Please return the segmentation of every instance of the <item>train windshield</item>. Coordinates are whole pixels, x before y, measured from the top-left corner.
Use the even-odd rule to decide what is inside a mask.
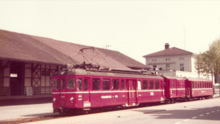
[[[59,89],[59,79],[54,79],[53,82],[53,89]]]
[[[75,87],[75,79],[73,78],[68,78],[67,81],[67,89],[74,89]]]

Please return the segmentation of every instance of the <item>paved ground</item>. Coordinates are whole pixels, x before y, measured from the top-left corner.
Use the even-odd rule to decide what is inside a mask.
[[[24,105],[18,105],[8,106],[4,106],[0,107],[0,121],[7,120],[19,119],[24,118],[29,118],[42,116],[49,115],[54,115],[52,107],[52,104],[50,103],[46,103],[48,104],[40,104]]]
[[[220,98],[215,98],[217,99],[200,100],[196,101],[185,102],[173,104],[168,104],[156,106],[143,107],[132,109],[121,110],[108,112],[104,112],[100,113],[84,115],[72,116],[55,119],[46,120],[37,122],[27,123],[25,124],[76,124],[80,123],[81,124],[113,124],[111,123],[118,124],[141,124],[145,123],[154,124],[195,124],[195,123],[202,124],[219,124],[220,122]]]
[[[195,124],[195,123],[202,124],[219,124],[220,122],[220,98],[215,98],[217,99],[200,100],[196,101],[185,102],[173,104],[167,104],[156,106],[142,107],[133,109],[119,110],[115,111],[92,114],[74,116],[70,116],[61,118],[47,120],[35,122],[27,123],[25,124],[79,124],[77,123],[84,124],[120,124],[124,123],[129,124],[141,124],[145,123],[154,124]]]
[[[142,120],[141,117],[146,118],[148,118],[142,115],[148,113],[152,113],[165,111],[163,112],[165,112],[176,109],[179,111],[178,108],[186,110],[189,109],[188,107],[184,108],[185,105],[193,103],[192,106],[196,107],[200,105],[193,105],[198,102],[199,104],[203,102],[194,101],[192,102],[186,102],[182,103],[165,105],[147,107],[145,108],[132,109],[126,110],[122,110],[107,112],[93,114],[64,117],[61,122],[66,123],[96,123],[94,122],[104,123],[101,121],[103,121],[107,124],[112,122],[108,120],[117,119],[115,120],[120,119],[121,122],[124,119],[125,123],[129,123],[129,118],[137,117],[141,118],[138,120]],[[0,107],[0,122],[2,121],[19,119],[24,118],[29,118],[42,116],[51,115],[58,115],[53,113],[52,104],[50,103],[46,103],[48,104],[39,104],[25,105],[5,106]],[[59,119],[52,119],[47,121],[36,122],[36,124],[40,123],[44,124],[45,123],[60,123]],[[206,100],[202,101],[208,105],[209,105],[211,101],[216,101],[216,104],[220,105],[220,98],[216,98],[214,99]],[[151,116],[156,118],[156,117],[155,114]],[[173,108],[175,104],[177,108]],[[207,114],[203,112],[204,116],[205,115]],[[165,114],[171,114],[169,113],[162,113]],[[198,117],[203,117],[199,115],[198,115]],[[215,95],[216,97],[220,95]],[[207,107],[208,109],[211,105]],[[213,109],[210,113],[214,111]],[[179,120],[179,117],[176,119]],[[201,108],[203,107],[205,106],[201,106]],[[189,111],[185,111],[183,112],[187,112]],[[169,109],[167,108],[172,107]],[[31,124],[35,124],[35,121],[34,123]],[[175,119],[176,118],[172,119],[175,120]],[[170,113],[173,114],[175,113]]]

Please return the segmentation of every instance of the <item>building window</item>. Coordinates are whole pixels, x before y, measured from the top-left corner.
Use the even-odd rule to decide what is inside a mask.
[[[156,61],[156,59],[152,59],[152,61]]]
[[[156,70],[157,66],[158,65],[153,65],[153,70]]]
[[[184,58],[182,57],[180,57],[179,60],[184,60]]]
[[[166,64],[166,70],[170,70],[170,64]]]
[[[45,69],[41,69],[41,76],[50,76],[50,71]]]
[[[170,59],[171,58],[166,58],[166,61],[169,61]]]
[[[180,71],[184,71],[184,64],[180,64]]]

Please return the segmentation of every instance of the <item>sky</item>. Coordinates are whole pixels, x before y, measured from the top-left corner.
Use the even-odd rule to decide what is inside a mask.
[[[165,43],[169,43],[171,47],[177,47],[197,54],[205,51],[209,49],[209,45],[214,41],[220,39],[220,0],[209,1],[189,0],[173,0],[169,1],[161,0],[142,0],[138,1],[126,0],[99,0],[95,1],[85,0],[23,0],[0,0],[0,29],[21,33],[44,37],[50,38],[58,40],[80,44],[118,51],[144,64],[145,60],[142,56],[152,53],[163,50]]]

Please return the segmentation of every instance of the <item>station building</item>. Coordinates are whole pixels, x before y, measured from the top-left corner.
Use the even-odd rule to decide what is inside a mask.
[[[0,105],[19,104],[42,103],[47,102],[51,102],[52,100],[51,78],[54,73],[59,70],[62,65],[71,64],[80,64],[84,62],[87,56],[87,61],[91,61],[94,63],[98,63],[101,67],[117,68],[129,70],[130,69],[149,69],[149,67],[117,51],[103,49],[90,47],[87,52],[84,53],[80,52],[82,49],[89,48],[89,46],[60,41],[48,38],[41,37],[24,34],[2,30],[0,30]]]
[[[198,74],[196,69],[195,68],[195,60],[196,54],[189,51],[184,50],[174,47],[170,48],[170,46],[167,42],[165,45],[165,49],[157,52],[145,55],[144,57],[146,61],[146,65],[151,67],[152,70],[156,70],[159,75],[169,76],[178,77],[200,78],[204,78],[206,79],[213,80],[213,84],[214,82],[214,76],[211,75],[211,73],[206,75]]]

